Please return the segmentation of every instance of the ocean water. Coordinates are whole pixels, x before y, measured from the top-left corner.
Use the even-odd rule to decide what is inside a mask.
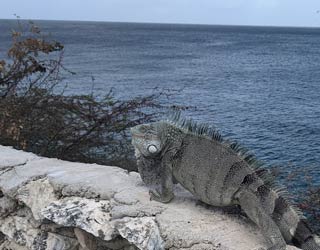
[[[268,165],[291,165],[286,171],[307,171],[313,178],[313,182],[320,184],[320,29],[310,28],[292,28],[186,25],[89,22],[37,21],[43,32],[50,33],[50,37],[65,44],[64,65],[77,74],[68,76],[66,80],[69,87],[67,93],[88,93],[93,89],[96,94],[104,95],[113,87],[118,98],[126,98],[151,93],[155,87],[169,89],[179,89],[178,93],[166,101],[172,104],[185,105],[195,107],[186,111],[185,115],[198,121],[212,124],[220,130],[223,135],[238,141],[249,149]],[[3,56],[10,43],[10,30],[16,26],[16,21],[0,20],[0,55]]]

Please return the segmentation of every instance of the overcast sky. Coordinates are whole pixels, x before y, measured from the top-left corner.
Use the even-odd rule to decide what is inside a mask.
[[[320,8],[320,0],[1,0],[0,19],[9,19],[14,18],[14,13],[25,19],[74,20],[109,21],[134,22],[180,23],[211,24],[259,25],[286,26],[316,26],[320,27],[320,13],[317,13]]]

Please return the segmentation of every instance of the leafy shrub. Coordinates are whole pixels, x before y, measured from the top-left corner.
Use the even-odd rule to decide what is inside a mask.
[[[299,207],[300,207],[302,211],[304,211],[308,218],[313,228],[318,235],[320,235],[320,186],[314,186],[310,185],[307,189],[303,196],[302,194],[300,197]]]
[[[12,44],[7,53],[7,60],[0,60],[0,97],[4,98],[11,95],[12,96],[17,95],[21,96],[26,95],[35,88],[46,88],[51,89],[59,82],[59,72],[63,67],[61,63],[63,55],[63,45],[56,41],[52,40],[47,40],[41,33],[40,29],[31,22],[28,25],[29,30],[25,30],[22,23],[18,20],[18,31],[12,31]],[[54,55],[54,58],[50,58],[49,55]]]
[[[63,52],[63,45],[42,35],[41,30],[32,23],[26,26],[18,20],[19,31],[12,31],[12,44],[8,51],[7,60],[0,60],[0,144],[14,146],[15,148],[33,152],[42,156],[53,157],[72,161],[91,162],[102,164],[115,164],[128,168],[134,167],[132,150],[128,133],[128,128],[143,122],[151,121],[156,115],[154,108],[163,108],[157,100],[163,93],[155,94],[143,97],[139,97],[124,101],[116,100],[112,91],[108,92],[103,98],[98,98],[93,95],[77,95],[67,96],[62,93],[58,94],[56,90],[61,84],[60,72],[65,69],[62,64]]]
[[[314,170],[317,168],[313,165],[311,165],[302,167],[298,167],[291,164],[289,164],[282,166],[277,166],[273,168],[273,173],[279,177],[282,176],[282,181],[288,188],[293,200],[295,200],[296,206],[301,209],[301,210],[307,218],[310,225],[316,234],[320,235],[320,186],[316,184],[313,176]]]

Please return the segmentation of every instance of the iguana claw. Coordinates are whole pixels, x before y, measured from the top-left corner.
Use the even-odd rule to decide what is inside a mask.
[[[160,193],[156,190],[149,190],[150,200],[150,201],[154,200],[158,201],[156,200],[160,199]]]
[[[172,194],[165,195],[160,193],[158,190],[149,190],[150,200],[154,200],[162,203],[167,203],[171,201],[173,199],[174,195]]]

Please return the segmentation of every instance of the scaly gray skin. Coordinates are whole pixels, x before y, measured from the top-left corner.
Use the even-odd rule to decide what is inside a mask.
[[[286,243],[293,244],[305,250],[320,250],[320,246],[315,243],[314,237],[299,211],[287,201],[286,194],[273,183],[267,171],[259,168],[259,162],[236,144],[222,139],[218,133],[204,125],[198,125],[194,122],[182,119],[177,115],[170,121],[163,121],[135,126],[131,129],[132,141],[135,149],[139,172],[144,182],[151,187],[150,192],[151,199],[165,203],[169,202],[174,198],[173,189],[174,180],[179,183],[201,201],[214,206],[221,206],[240,205],[242,209],[247,215],[261,230],[266,237],[269,245],[269,250],[286,250]]]

